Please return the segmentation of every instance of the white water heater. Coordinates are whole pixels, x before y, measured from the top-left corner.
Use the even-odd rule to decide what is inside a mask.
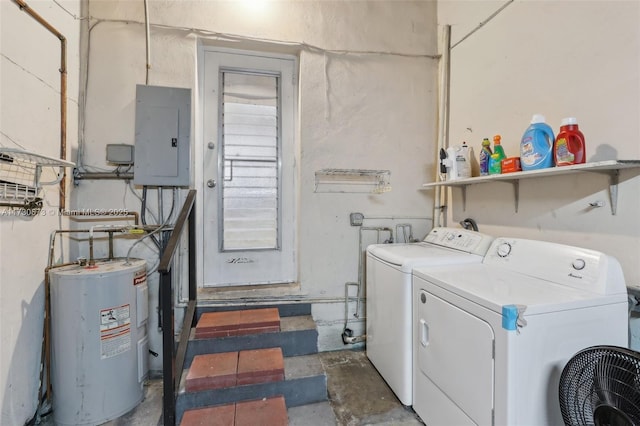
[[[50,270],[52,360],[51,365],[51,380],[53,388],[53,416],[55,424],[66,425],[79,425],[100,424],[118,417],[134,408],[143,399],[143,383],[148,374],[148,293],[146,261],[137,259],[98,260],[94,266],[71,265]]]

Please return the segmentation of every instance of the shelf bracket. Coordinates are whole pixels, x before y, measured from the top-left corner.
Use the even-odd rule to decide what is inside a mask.
[[[609,170],[605,170],[601,171],[596,169],[594,172],[608,175],[609,179],[609,194],[611,210],[611,215],[616,215],[617,211],[618,192],[618,188],[620,175],[620,169],[613,169]]]
[[[616,169],[609,172],[609,191],[611,207],[611,211],[612,215],[616,215],[617,211],[618,190],[619,178],[620,173],[619,169]]]
[[[515,213],[518,213],[519,205],[519,180],[515,180],[511,181],[512,185],[513,185],[514,195],[515,209]]]
[[[467,185],[463,185],[462,187],[461,185],[462,199],[462,203],[463,211],[467,212],[466,211],[466,201],[467,189]]]

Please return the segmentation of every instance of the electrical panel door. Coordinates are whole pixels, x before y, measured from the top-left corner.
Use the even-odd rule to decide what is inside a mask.
[[[136,85],[136,116],[135,145],[134,184],[138,185],[159,186],[190,186],[190,137],[191,115],[191,89]]]

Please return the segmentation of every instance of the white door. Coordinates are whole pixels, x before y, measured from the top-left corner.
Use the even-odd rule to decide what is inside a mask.
[[[205,286],[224,286],[295,282],[297,273],[295,243],[295,146],[294,142],[295,114],[295,59],[205,50],[203,54],[203,186],[203,277]]]
[[[460,410],[474,423],[480,425],[489,425],[493,423],[494,387],[494,356],[493,352],[494,334],[489,324],[452,304],[423,290],[419,294],[418,309],[416,326],[419,327],[417,335],[417,370],[415,380],[430,380],[450,403],[433,408],[442,419],[462,418],[456,410]],[[423,419],[428,425],[429,419]]]

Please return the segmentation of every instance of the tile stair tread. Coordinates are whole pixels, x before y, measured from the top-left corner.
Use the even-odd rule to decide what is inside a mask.
[[[314,354],[310,355],[305,355],[289,357],[284,357],[284,380],[294,380],[308,377],[324,375],[325,374],[318,354]],[[186,393],[186,378],[188,374],[188,369],[185,369],[182,375],[180,386],[179,393]]]
[[[259,376],[264,376],[280,374],[284,376],[284,361],[281,348],[269,348],[265,349],[249,350],[240,351],[238,359],[237,377],[240,378]]]
[[[300,316],[282,317],[280,321],[279,332],[288,332],[306,330],[312,330],[316,329],[316,324],[311,315],[303,315],[305,316]],[[190,339],[209,338],[213,338],[236,337],[234,336],[218,336],[196,337],[197,330],[196,327],[192,327],[190,335]]]
[[[284,426],[288,425],[288,417],[284,396],[265,398],[260,400],[240,402],[236,403],[235,426],[253,426],[259,424],[266,426]]]
[[[187,374],[186,381],[186,389],[191,392],[192,391],[235,386],[237,378],[238,352],[228,352],[224,353],[219,353],[196,356]]]
[[[199,321],[196,327],[192,327],[190,336],[194,341],[195,348],[189,358],[190,363],[194,363],[198,353],[207,355],[211,352],[229,350],[238,354],[235,386],[228,389],[207,389],[200,392],[187,392],[185,388],[189,368],[181,375],[179,407],[179,416],[186,420],[189,407],[209,405],[210,401],[229,402],[231,406],[249,407],[235,413],[235,426],[255,425],[257,421],[266,426],[288,425],[287,404],[282,396],[279,400],[282,408],[279,415],[269,413],[265,400],[275,399],[274,395],[286,395],[293,408],[314,401],[321,401],[326,399],[326,375],[317,352],[293,351],[288,345],[289,339],[296,339],[300,331],[307,341],[311,332],[317,334],[317,327],[309,311],[285,311],[285,316],[280,317],[279,308],[269,307],[258,309],[250,309],[252,315],[243,315],[241,311],[223,311],[201,312]],[[258,346],[283,346],[283,348],[267,348],[265,349],[279,351],[280,363],[276,368],[267,363],[263,368],[252,363],[248,366],[244,365],[244,358],[249,359]],[[204,424],[221,424],[212,422],[213,418],[222,418],[223,416],[210,413],[203,418]],[[260,332],[270,333],[262,345],[251,343],[256,339],[261,340]],[[269,312],[272,317],[270,326],[268,316],[257,312]],[[256,363],[263,361],[268,357],[258,357]],[[284,353],[290,354],[282,359],[282,352],[285,347]],[[213,376],[215,380],[221,380],[221,376]],[[299,391],[298,386],[303,386],[304,391]],[[312,355],[297,355],[300,353],[309,353]],[[222,320],[216,323],[215,316]],[[320,388],[325,390],[319,393]]]
[[[196,314],[200,317],[203,313],[210,312],[231,311],[247,309],[277,308],[281,318],[289,316],[307,315],[311,315],[311,303],[292,303],[288,304],[276,303],[252,303],[249,301],[234,304],[229,302],[229,300],[208,300],[205,298],[201,298],[199,293]],[[203,289],[200,287],[198,293]]]
[[[227,404],[218,406],[195,409],[185,411],[180,426],[227,426],[235,424],[235,404]]]
[[[278,373],[276,374],[255,376],[241,377],[237,377],[235,386],[254,385],[268,383],[276,382],[280,382],[284,380],[284,373]]]
[[[272,326],[280,326],[280,317],[277,308],[265,308],[261,309],[255,309],[235,311],[210,312],[202,314],[196,326],[196,330],[206,332],[212,331],[231,330]]]
[[[212,377],[206,378],[192,379],[187,381],[187,391],[192,392],[203,391],[217,389],[222,389],[234,387],[238,385],[238,380],[236,376],[232,375],[233,376],[219,377]]]
[[[180,426],[202,426],[206,425],[235,426],[255,425],[258,421],[261,425],[268,426],[284,426],[288,424],[288,415],[285,401],[283,396],[277,396],[256,400],[246,401],[218,406],[195,409],[185,411]]]
[[[199,329],[196,329],[194,338],[199,339],[216,338],[225,337],[229,337],[247,335],[265,333],[277,332],[281,331],[280,326],[264,326],[266,327],[245,328],[229,330],[221,330],[211,331]]]
[[[253,384],[281,381],[285,378],[283,357],[281,348],[268,348],[262,349],[198,355],[194,359],[185,378],[185,388],[187,392],[192,392]]]

